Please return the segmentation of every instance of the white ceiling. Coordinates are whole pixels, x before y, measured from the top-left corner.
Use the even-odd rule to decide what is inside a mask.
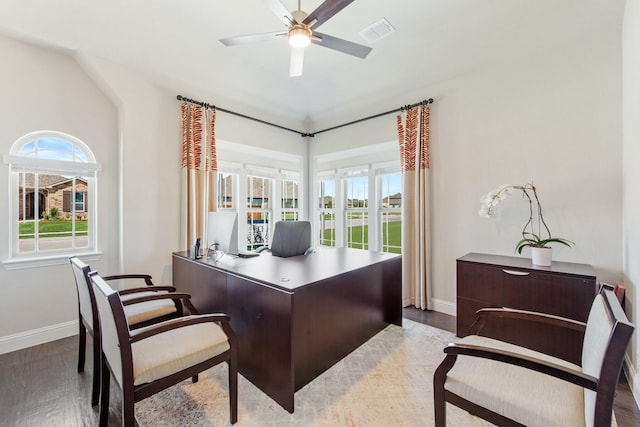
[[[356,0],[323,25],[318,31],[368,46],[357,32],[384,17],[395,27],[396,32],[370,45],[374,49],[364,60],[312,44],[306,51],[303,76],[288,78],[289,50],[285,40],[230,47],[223,46],[218,40],[226,37],[276,31],[285,28],[262,0],[0,0],[0,34],[99,57],[152,71],[208,94],[218,94],[255,110],[263,110],[295,120],[342,124],[343,118],[357,111],[373,114],[432,96],[421,91],[431,84],[480,68],[507,61],[535,60],[543,51],[566,49],[577,42],[620,32],[624,0]],[[302,0],[302,9],[311,13],[323,0]],[[297,9],[297,0],[281,0],[289,10]],[[197,93],[182,93],[197,98]],[[201,99],[215,104],[216,99]]]

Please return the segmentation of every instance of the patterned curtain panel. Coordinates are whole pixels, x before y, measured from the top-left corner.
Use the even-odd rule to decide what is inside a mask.
[[[215,139],[215,110],[185,102],[181,104],[182,124],[182,201],[181,224],[181,238],[183,249],[189,250],[195,242],[197,237],[201,237],[201,248],[206,250],[207,222],[207,215],[209,211],[215,211],[217,207],[217,157]]]
[[[430,110],[427,105],[421,105],[416,108],[409,108],[397,116],[397,122],[403,180],[402,208],[403,216],[402,238],[403,254],[403,306],[413,305],[421,309],[432,309],[431,272],[430,185],[429,154],[429,120]]]

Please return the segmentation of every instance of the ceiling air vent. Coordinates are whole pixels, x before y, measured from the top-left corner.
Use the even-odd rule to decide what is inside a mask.
[[[396,31],[395,29],[384,17],[378,21],[360,31],[359,30],[359,35],[368,42],[372,43]]]

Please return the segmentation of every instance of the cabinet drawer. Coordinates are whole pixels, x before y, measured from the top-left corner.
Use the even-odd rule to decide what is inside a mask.
[[[504,274],[501,269],[490,265],[459,263],[457,265],[457,296],[464,298],[488,303],[492,306],[502,306],[503,296],[503,289],[502,282]]]
[[[529,272],[529,275],[512,275],[503,281],[503,302],[505,307],[541,312],[582,321],[586,321],[596,291],[595,281],[576,277],[538,272]]]

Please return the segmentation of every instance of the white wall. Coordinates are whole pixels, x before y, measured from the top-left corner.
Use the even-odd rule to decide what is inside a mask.
[[[433,258],[433,282],[436,307],[454,314],[455,292],[455,259],[469,252],[482,252],[512,256],[522,228],[528,216],[528,205],[514,196],[506,202],[503,216],[495,221],[478,217],[480,197],[501,184],[523,184],[533,180],[539,191],[546,219],[554,235],[570,239],[577,244],[571,249],[560,247],[554,248],[556,260],[592,264],[601,280],[618,282],[622,280],[622,237],[621,214],[622,193],[621,154],[621,54],[619,37],[612,36],[587,41],[569,51],[550,52],[543,58],[533,58],[527,63],[505,63],[490,69],[466,75],[432,86],[418,88],[413,99],[406,99],[404,104],[433,96],[435,103],[431,105],[431,146]],[[314,156],[397,138],[395,114],[322,134],[313,139],[310,154]]]
[[[122,272],[137,271],[152,274],[158,283],[171,284],[171,252],[185,249],[181,247],[180,237],[181,167],[181,134],[180,103],[175,97],[181,90],[179,83],[169,81],[150,74],[95,57],[82,56],[81,63],[119,105],[122,159],[121,178],[123,183],[121,192]],[[307,151],[304,141],[299,135],[251,121],[223,112],[218,112],[216,118],[216,138],[223,142],[218,153],[219,159],[226,160],[227,141],[259,148],[256,155],[246,154],[244,159],[246,163],[260,164],[260,150],[269,149],[302,156]],[[217,97],[209,92],[192,97],[210,103],[217,103]],[[234,111],[233,107],[222,104],[221,107]]]
[[[434,295],[443,311],[453,311],[455,300],[455,259],[471,251],[511,255],[526,217],[526,206],[510,199],[511,209],[498,220],[488,220],[478,217],[479,197],[502,183],[520,184],[533,180],[540,190],[545,216],[554,234],[577,242],[573,249],[557,248],[554,259],[593,264],[601,280],[622,281],[622,199],[621,58],[620,35],[602,35],[596,40],[585,40],[568,51],[547,52],[525,63],[508,63],[434,85],[416,88],[415,95],[398,94],[398,99],[381,101],[382,111],[403,97],[398,105],[433,96],[435,103],[431,106],[434,282]],[[111,118],[111,127],[105,131],[98,122],[91,130],[100,129],[101,138],[109,134],[112,148],[119,144],[122,160],[118,171],[121,189],[119,210],[108,220],[115,244],[109,247],[109,257],[120,257],[120,271],[147,271],[163,282],[170,281],[170,253],[179,246],[180,130],[178,93],[258,117],[261,112],[245,111],[240,100],[217,99],[214,87],[206,93],[171,82],[102,59],[83,57],[78,61],[118,108],[119,127],[113,124],[114,112],[95,116]],[[307,143],[297,135],[221,113],[216,128],[219,140],[307,156]],[[395,140],[396,118],[390,115],[309,138],[309,157]],[[71,58],[5,41],[13,50],[9,52],[18,64],[30,56],[57,81],[64,81],[81,99],[97,92]],[[35,324],[3,326],[2,336],[74,319],[75,313],[68,307],[66,314],[45,315]],[[22,69],[13,73],[4,68],[0,85],[19,88],[10,92],[16,102],[31,85]],[[31,297],[18,286],[12,289],[17,300],[11,314],[26,308],[19,302]],[[22,134],[17,132],[2,139],[3,148]],[[40,281],[48,273],[33,270],[31,280]],[[115,173],[113,163],[103,162],[104,173]],[[287,127],[300,128],[309,124],[284,123]],[[47,90],[56,91],[58,86],[50,81]],[[16,123],[30,116],[19,112]],[[30,289],[40,299],[41,287]],[[280,121],[264,112],[264,120]],[[39,113],[46,117],[55,113],[47,111]],[[4,114],[9,104],[0,104]],[[64,63],[71,72],[59,67]]]
[[[19,137],[36,130],[56,130],[78,137],[89,146],[103,170],[98,173],[99,213],[98,244],[104,254],[100,260],[92,262],[94,268],[105,269],[114,268],[117,263],[117,236],[110,232],[117,224],[117,119],[115,108],[71,57],[0,36],[0,56],[3,60],[0,69],[0,115],[2,124],[0,128],[0,154],[8,154],[11,146]],[[77,318],[76,291],[69,264],[8,271],[0,266],[0,290],[3,296],[0,300],[0,351],[18,342],[31,345],[45,335],[49,338],[77,332],[77,323],[68,323]],[[8,165],[1,163],[0,168],[0,256],[0,262],[9,258],[8,235],[9,214],[7,205]],[[32,331],[29,336],[14,340],[6,338],[25,331]]]
[[[103,273],[142,272],[153,274],[156,283],[171,283],[171,253],[180,249],[180,170],[181,156],[180,103],[175,98],[182,88],[179,84],[98,58],[83,56],[71,57],[67,52],[56,52],[0,37],[0,56],[4,59],[0,74],[0,115],[4,124],[0,130],[0,152],[7,154],[12,143],[22,135],[37,129],[57,130],[77,136],[90,146],[102,166],[99,176],[100,207],[99,248],[104,254],[100,261],[91,262],[92,267]],[[57,338],[77,332],[77,304],[70,266],[66,265],[11,271],[0,269],[0,284],[10,298],[0,299],[0,352],[13,350],[19,346],[36,344],[46,337]],[[306,157],[307,143],[299,135],[219,112],[216,124],[216,134],[219,139],[286,153],[285,158]],[[272,121],[287,127],[293,126],[280,118],[244,111],[236,104],[222,100],[221,106]],[[0,188],[7,188],[8,168],[4,163],[0,168]],[[247,163],[259,164],[261,150],[243,157]],[[216,95],[211,93],[201,93],[201,101],[217,102]],[[8,224],[8,211],[0,208],[0,223]],[[8,229],[0,226],[0,241],[8,242]],[[1,260],[8,258],[8,246],[0,245]],[[7,322],[13,318],[25,318],[20,322]],[[8,197],[5,191],[0,197]]]
[[[623,234],[624,238],[623,263],[627,293],[626,309],[631,321],[636,325],[636,332],[632,338],[631,353],[631,361],[628,365],[631,380],[636,401],[640,403],[640,362],[637,357],[640,352],[640,341],[637,328],[640,327],[640,293],[638,289],[640,282],[640,230],[640,203],[639,188],[635,186],[640,184],[640,169],[638,165],[640,161],[640,25],[640,0],[627,0],[623,28],[623,148]]]

